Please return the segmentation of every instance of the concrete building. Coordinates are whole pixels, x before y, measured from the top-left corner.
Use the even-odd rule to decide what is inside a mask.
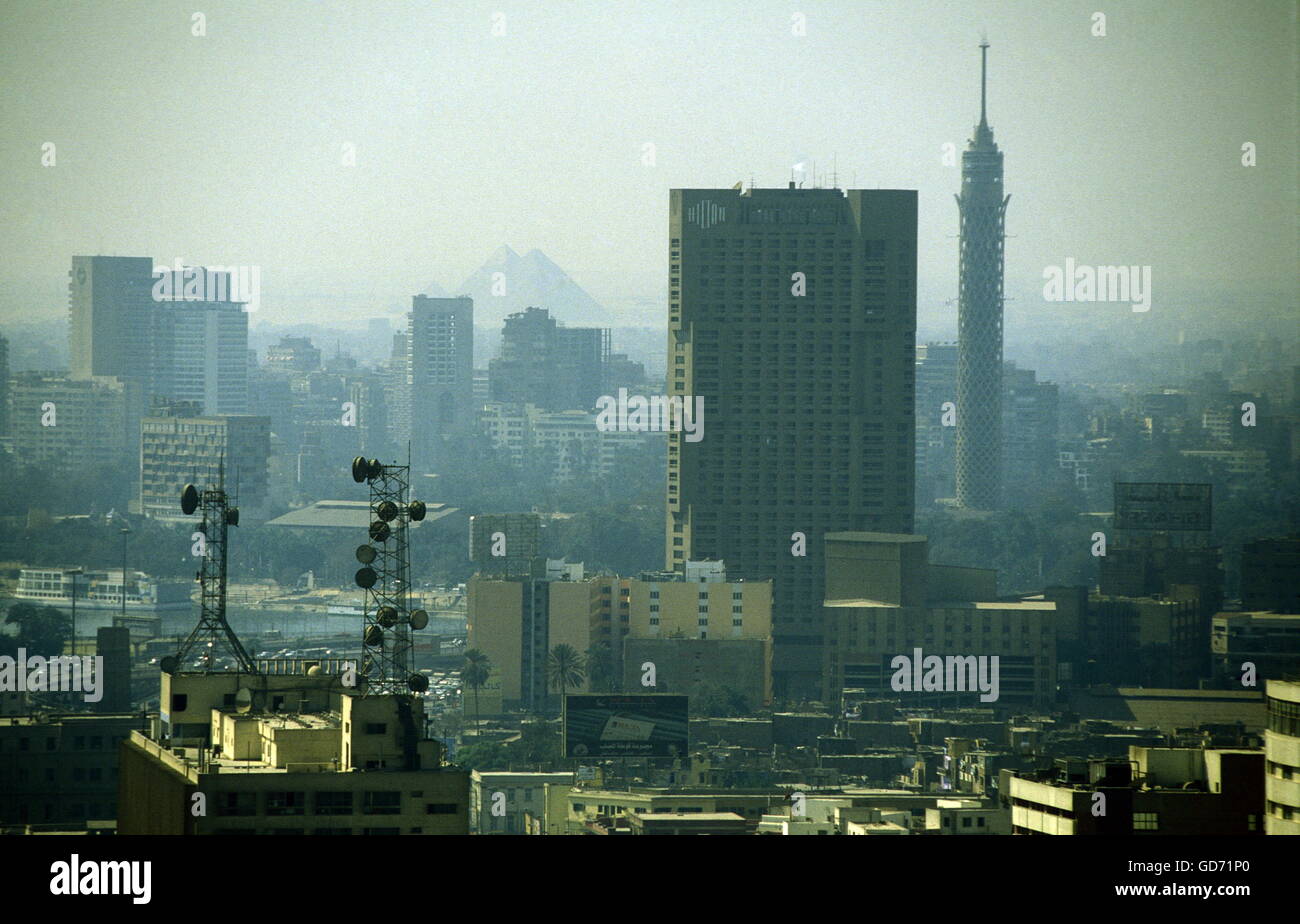
[[[1265,789],[1266,809],[1265,830],[1268,835],[1300,835],[1300,682],[1292,681],[1269,680],[1266,687],[1268,710],[1268,727],[1265,733]]]
[[[960,799],[940,799],[934,808],[927,808],[925,814],[925,834],[948,836],[983,835],[1004,835],[1010,833],[1010,818],[1006,811],[995,805],[988,805],[978,800]]]
[[[1264,754],[1258,750],[1130,747],[1128,760],[1058,760],[1054,769],[1043,774],[1013,773],[1004,791],[1010,798],[1013,834],[1081,835],[1249,835],[1264,834]]]
[[[267,347],[266,352],[266,364],[271,370],[288,373],[318,371],[321,367],[321,350],[313,345],[309,337],[301,337],[283,336],[278,343]]]
[[[469,825],[469,774],[443,765],[440,743],[423,737],[423,700],[404,696],[363,696],[343,686],[340,663],[285,662],[261,665],[263,673],[162,674],[162,704],[159,727],[150,735],[135,731],[121,747],[120,834],[468,834]],[[205,806],[202,813],[191,811],[196,803]]]
[[[633,815],[662,815],[687,816],[733,814],[741,818],[748,833],[753,833],[764,816],[787,802],[785,793],[730,790],[713,790],[693,788],[666,789],[647,787],[635,787],[627,791],[591,787],[573,786],[565,795],[566,824],[564,833],[573,834],[627,832]]]
[[[1037,381],[1035,370],[1020,369],[1013,363],[1005,363],[1002,376],[1002,483],[1009,498],[1028,494],[1041,487],[1043,479],[1059,466],[1057,445],[1059,390],[1056,384]]]
[[[703,399],[704,438],[691,443],[683,432],[669,432],[665,569],[678,571],[686,560],[724,559],[737,579],[774,581],[774,691],[777,698],[819,695],[823,655],[823,533],[840,530],[909,531],[913,520],[917,197],[913,190],[795,189],[675,189],[670,192],[668,396]]]
[[[236,496],[242,514],[255,518],[267,500],[270,446],[270,422],[268,418],[248,416],[199,416],[191,409],[174,409],[166,416],[148,417],[141,421],[140,506],[143,515],[161,519],[182,519],[184,515],[180,508],[179,498],[185,484],[192,483],[201,488],[216,484],[223,464],[226,489]]]
[[[1213,617],[1211,629],[1211,654],[1215,676],[1233,683],[1240,683],[1247,663],[1254,665],[1256,680],[1271,679],[1281,680],[1290,675],[1300,675],[1300,614],[1287,614],[1268,612],[1246,612],[1242,613],[1219,613]]]
[[[490,402],[479,408],[479,425],[494,447],[508,456],[517,465],[535,464],[549,467],[555,480],[565,481],[578,476],[605,477],[613,472],[621,452],[639,449],[649,440],[660,438],[657,434],[599,429],[597,414],[582,410],[547,411],[533,405],[518,405]]]
[[[46,372],[23,372],[14,376],[11,383],[9,430],[12,444],[26,464],[57,467],[68,473],[100,466],[133,469],[133,447],[137,446],[143,385],[137,380],[101,377],[79,380]]]
[[[989,673],[997,657],[997,699],[986,702],[992,706],[1045,707],[1055,701],[1057,605],[1051,600],[998,600],[995,571],[930,564],[925,536],[872,533],[830,533],[825,536],[827,633],[824,702],[839,702],[845,689],[859,689],[877,697],[897,699],[913,704],[985,706],[969,675],[970,664],[985,664]],[[945,664],[944,684],[900,691],[893,689],[900,655],[911,662],[919,648],[924,658],[937,657]],[[960,681],[949,689],[948,680]]]
[[[641,689],[641,665],[648,660],[656,664],[657,692],[698,692],[704,683],[729,687],[743,694],[754,707],[770,701],[772,586],[771,581],[729,581],[721,562],[689,562],[685,574],[646,573],[635,579],[604,575],[585,578],[579,566],[562,567],[560,562],[535,562],[530,575],[476,575],[468,584],[469,647],[478,648],[489,656],[505,708],[541,709],[556,690],[546,689],[545,657],[562,642],[585,654],[601,645],[607,647],[609,678],[621,678],[625,690]]]
[[[88,821],[112,821],[118,817],[118,746],[131,734],[148,728],[148,718],[140,713],[90,714],[49,714],[0,717],[0,824],[79,824]]]
[[[603,367],[609,352],[609,331],[605,328],[566,328],[544,308],[529,307],[524,311],[509,315],[504,321],[500,357],[489,362],[490,401],[534,406],[553,411],[574,409],[591,410],[602,393]]]
[[[531,573],[533,563],[541,554],[541,516],[536,513],[502,514],[482,514],[470,517],[470,558],[480,569],[480,573],[501,576],[517,576]]]
[[[148,381],[151,375],[153,298],[153,259],[148,257],[74,256],[69,276],[69,356],[71,378],[81,380],[107,376]]]
[[[916,371],[916,487],[918,505],[927,506],[936,499],[953,497],[955,489],[956,400],[957,348],[955,343],[932,343],[917,346]]]
[[[413,297],[409,321],[409,363],[410,425],[413,459],[417,468],[429,470],[442,464],[462,439],[473,433],[475,422],[473,391],[473,300],[469,298],[435,298],[418,295]]]
[[[474,770],[471,774],[470,803],[470,834],[529,834],[526,819],[530,816],[539,821],[548,834],[547,791],[553,787],[572,786],[575,776],[574,772],[494,772]]]

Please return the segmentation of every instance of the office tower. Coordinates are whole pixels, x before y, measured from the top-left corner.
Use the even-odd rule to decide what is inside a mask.
[[[1008,495],[1017,492],[1027,496],[1037,496],[1041,491],[1043,479],[1059,466],[1057,455],[1057,438],[1059,397],[1057,384],[1037,381],[1034,370],[1018,369],[1014,363],[1005,363],[1003,373],[1003,480]]]
[[[439,298],[416,295],[413,300],[409,321],[409,353],[410,421],[413,464],[418,468],[442,465],[454,449],[456,441],[472,433],[474,428],[473,387],[473,300],[467,297]]]
[[[206,415],[248,413],[248,338],[247,317],[241,303],[223,302],[175,301],[159,303],[156,307],[152,394],[169,401],[196,402]]]
[[[956,491],[959,505],[976,510],[996,509],[1000,504],[1002,393],[1004,228],[1007,197],[1003,192],[1003,158],[986,119],[986,69],[987,43],[981,45],[981,115],[975,133],[962,157],[962,193],[957,197],[960,219],[959,303]]]
[[[957,345],[953,343],[928,343],[917,347],[916,374],[916,476],[918,505],[927,506],[937,498],[953,497],[956,427],[956,395]]]
[[[141,421],[140,506],[143,515],[163,519],[184,519],[178,500],[185,485],[191,483],[200,486],[217,485],[223,469],[226,487],[246,520],[258,516],[267,499],[270,446],[270,422],[268,418],[248,416],[200,416],[194,406],[156,409],[160,415],[147,417]]]
[[[142,377],[147,380],[150,374],[152,315],[153,259],[146,257],[73,256],[69,275],[70,339],[70,374],[73,379],[87,379],[93,376]]]
[[[911,531],[913,516],[917,194],[908,190],[794,189],[678,189],[670,194],[669,396],[703,398],[703,438],[691,442],[682,431],[668,433],[666,568],[679,571],[687,560],[722,559],[737,580],[774,580],[773,693],[778,699],[820,695],[822,661],[823,533],[841,530]]]
[[[602,393],[602,375],[604,359],[608,355],[609,331],[601,328],[565,328],[543,308],[530,307],[506,317],[502,335],[501,357],[489,362],[489,385],[491,401],[534,405],[549,410],[586,409],[593,407]]]

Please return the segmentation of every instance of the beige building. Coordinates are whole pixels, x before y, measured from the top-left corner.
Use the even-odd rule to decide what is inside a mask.
[[[341,674],[321,670],[335,665],[282,664],[303,668],[295,673],[164,674],[159,730],[152,737],[135,731],[121,749],[119,832],[126,834],[467,834],[469,826],[469,778],[466,772],[443,766],[440,743],[423,737],[424,720],[422,699],[396,696],[360,696],[343,685]]]
[[[689,562],[683,573],[643,573],[640,577],[584,576],[580,566],[548,561],[545,576],[505,578],[477,575],[468,582],[468,647],[481,649],[489,658],[504,708],[540,709],[559,690],[547,690],[545,658],[557,645],[567,644],[584,655],[599,645],[608,645],[610,679],[621,677],[625,690],[641,690],[641,665],[648,659],[655,663],[660,692],[689,692],[705,680],[742,690],[755,707],[771,699],[772,581],[728,581],[722,562]]]
[[[1300,835],[1300,682],[1269,680],[1266,686],[1268,709],[1268,727],[1265,733],[1265,793],[1266,805],[1265,830],[1268,835]]]
[[[493,772],[476,770],[471,773],[470,804],[470,829],[473,834],[503,834],[562,833],[563,824],[559,824],[560,831],[550,832],[548,822],[555,823],[560,819],[548,818],[548,792],[572,786],[575,774],[571,772]],[[529,818],[540,824],[541,831],[529,831]]]
[[[844,689],[861,689],[907,702],[1045,707],[1054,701],[1056,684],[1056,603],[1046,600],[996,600],[995,571],[929,564],[928,543],[924,536],[872,533],[830,533],[825,536],[826,548],[826,702],[838,702]],[[899,657],[908,658],[908,672],[919,648],[923,659],[936,655],[945,660],[944,688],[893,689]],[[993,657],[997,657],[997,700],[984,701],[972,682],[969,667],[979,664],[992,675]],[[966,679],[948,689],[949,679]],[[961,670],[951,671],[950,657]]]
[[[82,380],[42,372],[23,372],[14,376],[10,389],[9,432],[13,445],[25,464],[59,467],[66,472],[98,466],[119,466],[128,463],[136,445],[132,435],[138,432],[143,391],[138,381],[99,376]]]
[[[233,494],[238,485],[237,499],[242,515],[253,516],[267,499],[270,446],[270,419],[265,417],[236,415],[211,417],[193,416],[146,417],[141,421],[140,494],[140,512],[149,517],[164,519],[192,519],[183,514],[178,500],[185,484],[194,483],[201,490],[209,485],[216,485],[223,463],[226,488]]]

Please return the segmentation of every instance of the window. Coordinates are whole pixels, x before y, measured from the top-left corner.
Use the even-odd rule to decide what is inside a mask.
[[[386,734],[386,723],[366,723],[365,728],[365,734],[370,735],[379,735]]]
[[[366,791],[364,795],[363,810],[364,814],[374,815],[400,814],[400,791]]]
[[[457,810],[456,804],[452,803],[426,803],[426,814],[433,815],[445,815],[456,814]],[[581,808],[575,805],[575,809]]]
[[[970,816],[966,816],[961,818],[962,824],[960,825],[964,828],[968,828],[972,826],[972,820]]]
[[[173,694],[172,699],[172,712],[182,712],[186,711],[187,707],[188,698],[187,694]]]
[[[317,791],[315,795],[315,815],[340,815],[353,814],[353,793],[346,791]]]
[[[1133,830],[1146,830],[1153,831],[1158,830],[1158,813],[1134,813]]]
[[[288,791],[271,791],[266,793],[266,815],[272,816],[304,815],[306,798],[304,792]]]
[[[220,794],[217,800],[218,814],[225,816],[251,816],[256,814],[256,794],[251,792],[228,792]]]

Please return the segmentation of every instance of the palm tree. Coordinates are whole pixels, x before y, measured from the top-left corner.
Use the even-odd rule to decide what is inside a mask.
[[[568,687],[580,687],[586,678],[586,669],[585,660],[581,654],[570,645],[562,643],[552,649],[548,658],[546,670],[549,686],[559,686],[561,697],[561,708],[563,706]]]
[[[491,665],[488,656],[477,648],[464,651],[464,663],[461,673],[461,677],[463,685],[470,688],[474,693],[475,736],[477,737],[479,717],[478,691],[487,682],[491,672]]]

